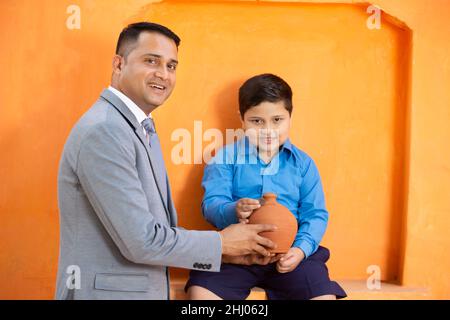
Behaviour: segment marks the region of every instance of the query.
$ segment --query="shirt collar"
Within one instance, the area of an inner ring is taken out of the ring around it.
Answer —
[[[287,149],[292,155],[293,151],[293,147],[291,142],[289,138],[288,138],[281,147],[281,150]]]
[[[120,91],[115,88],[109,85],[108,89],[121,99],[134,115],[139,123],[141,124],[147,117],[147,116],[142,109],[137,106],[133,101]],[[148,117],[152,119],[151,113],[150,113]]]

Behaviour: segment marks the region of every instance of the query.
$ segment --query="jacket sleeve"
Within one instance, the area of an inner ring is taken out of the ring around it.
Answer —
[[[162,224],[157,222],[149,208],[146,197],[135,164],[136,156],[132,139],[133,132],[119,127],[112,127],[100,122],[92,128],[83,139],[78,156],[76,170],[82,187],[95,212],[124,257],[131,261],[144,264],[170,266],[193,269],[195,263],[208,264],[212,265],[209,271],[219,271],[222,251],[220,234],[214,231],[191,231]]]

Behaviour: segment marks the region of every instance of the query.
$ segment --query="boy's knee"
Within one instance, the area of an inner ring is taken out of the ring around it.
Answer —
[[[209,290],[205,288],[198,286],[193,285],[195,286],[190,286],[187,291],[188,299],[191,300],[222,300],[221,298]]]
[[[311,298],[310,300],[336,300],[336,296],[335,295],[331,295],[330,294],[326,295],[323,295]]]

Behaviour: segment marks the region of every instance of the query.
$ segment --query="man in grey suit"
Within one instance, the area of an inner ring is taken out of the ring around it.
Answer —
[[[255,263],[266,264],[272,259],[267,249],[275,247],[272,242],[257,233],[274,230],[274,226],[237,224],[220,231],[199,231],[187,230],[177,227],[177,215],[174,207],[158,137],[150,113],[169,97],[175,84],[178,47],[180,40],[170,29],[157,24],[143,22],[130,25],[121,32],[117,45],[116,54],[113,59],[113,72],[111,86],[103,91],[96,103],[81,117],[72,130],[65,145],[60,164],[58,179],[58,197],[60,213],[60,250],[56,294],[56,299],[169,299],[169,281],[168,266],[217,272],[222,262],[246,264]]]

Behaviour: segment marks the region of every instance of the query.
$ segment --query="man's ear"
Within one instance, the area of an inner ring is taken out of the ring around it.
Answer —
[[[113,73],[116,74],[120,74],[122,70],[123,64],[123,57],[119,55],[116,54],[113,58],[112,65]]]

